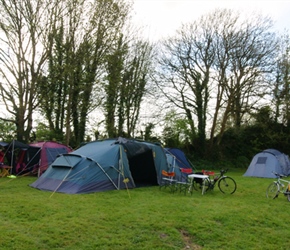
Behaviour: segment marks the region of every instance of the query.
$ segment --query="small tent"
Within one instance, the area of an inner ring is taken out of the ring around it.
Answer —
[[[180,168],[192,169],[192,167],[190,163],[185,155],[183,151],[177,148],[164,148],[165,153],[167,158],[167,160],[169,167],[169,171],[174,171],[178,179],[178,177],[183,174],[181,174]]]
[[[4,151],[4,157],[3,162],[8,165],[12,167],[11,169],[11,173],[13,174],[17,174],[17,169],[19,169],[20,165],[22,166],[26,165],[35,154],[37,150],[37,149],[30,147],[29,145],[16,140],[12,140],[9,144],[8,142],[4,147],[3,145]]]
[[[252,160],[247,170],[244,175],[245,176],[261,177],[270,178],[275,178],[275,175],[271,172],[276,172],[287,176],[290,175],[290,164],[289,157],[283,153],[277,150],[273,149],[267,149],[255,155]]]
[[[165,152],[168,159],[168,162],[171,162],[171,165],[175,165],[176,167],[183,168],[192,168],[192,167],[188,160],[183,151],[177,148],[164,148]]]
[[[30,165],[33,165],[33,171],[37,172],[38,176],[40,176],[49,166],[57,157],[59,155],[71,152],[72,150],[71,148],[65,145],[58,142],[52,141],[44,141],[40,142],[37,142],[29,144],[29,146],[35,148],[39,148],[38,149],[34,157],[34,158]],[[33,161],[34,164],[32,164]]]
[[[29,173],[41,175],[56,158],[59,154],[67,153],[73,151],[69,147],[57,142],[40,142],[29,144],[27,144],[14,140],[5,146],[4,145],[5,153],[5,160],[6,164],[12,166],[12,173],[16,175],[21,175]]]
[[[0,163],[8,163],[6,162],[5,161],[5,151],[6,151],[5,147],[10,144],[6,142],[1,141],[3,142],[0,142]]]
[[[43,190],[75,194],[97,192],[109,190],[131,188],[143,185],[156,185],[160,184],[162,170],[167,170],[167,162],[165,154],[162,147],[158,144],[134,140],[129,140],[122,138],[90,142],[70,153],[59,156],[50,166],[43,175],[42,175],[33,183],[29,186]]]

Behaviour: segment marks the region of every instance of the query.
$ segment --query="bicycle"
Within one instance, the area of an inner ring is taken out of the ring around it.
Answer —
[[[268,186],[266,192],[266,197],[275,199],[276,198],[279,196],[279,193],[283,193],[286,197],[287,195],[287,200],[290,201],[290,181],[281,178],[283,178],[287,177],[287,176],[279,174],[275,172],[271,172],[275,175],[276,175],[277,179]],[[283,182],[287,184],[285,186],[283,183]]]
[[[208,172],[209,177],[204,180],[205,192],[212,190],[213,190],[216,184],[218,185],[220,191],[225,194],[233,194],[236,190],[237,189],[237,185],[234,179],[228,176],[223,175],[229,170],[227,169],[225,170],[220,170],[220,174],[215,176],[212,180],[210,177],[210,175],[215,174],[212,172],[204,171],[203,174],[207,174]],[[196,180],[193,184],[194,188],[197,190],[198,190],[200,183],[197,181]]]

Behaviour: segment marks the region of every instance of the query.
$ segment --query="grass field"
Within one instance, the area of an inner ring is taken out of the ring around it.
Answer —
[[[264,249],[290,249],[290,227],[289,222],[290,204],[282,194],[275,200],[265,198],[265,191],[272,179],[242,177],[244,171],[230,171],[226,174],[236,180],[238,187],[236,192],[232,195],[224,195],[217,189],[202,196],[200,192],[195,191],[191,197],[178,193],[172,194],[165,190],[160,190],[158,186],[139,188],[130,190],[112,191],[81,195],[70,195],[40,191],[28,186],[37,178],[33,177],[19,177],[15,179],[0,178],[1,197],[0,216],[1,221],[0,228],[0,250],[39,249],[43,250],[60,249],[82,249],[127,250],[174,249],[178,250],[187,249]]]

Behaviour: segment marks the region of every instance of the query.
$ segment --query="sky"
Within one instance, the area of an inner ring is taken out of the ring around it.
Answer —
[[[133,0],[134,4],[133,21],[138,25],[144,27],[144,35],[151,40],[157,40],[174,34],[175,30],[179,28],[182,23],[194,21],[198,19],[201,15],[206,14],[218,8],[227,8],[240,11],[248,15],[254,13],[260,14],[271,17],[274,22],[274,29],[282,33],[286,30],[290,30],[290,0],[274,0],[269,1],[265,0],[254,0],[250,1],[246,0],[200,0]]]

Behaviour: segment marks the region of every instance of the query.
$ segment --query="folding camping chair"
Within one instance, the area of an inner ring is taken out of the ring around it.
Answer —
[[[176,182],[177,182],[175,178],[175,173],[173,172],[168,172],[164,170],[162,170],[162,177],[160,186],[160,190],[163,186],[165,188],[169,187],[169,188],[171,192],[175,192],[176,190]]]
[[[191,184],[191,180],[188,177],[188,175],[193,173],[193,170],[188,168],[180,168],[181,175],[179,179],[176,184],[177,184],[178,187],[180,192],[184,192],[184,194],[188,193],[192,194],[192,189],[190,188]]]
[[[0,177],[6,177],[10,175],[9,171],[10,171],[12,167],[7,165],[4,165],[3,163],[1,164],[0,165],[0,171],[1,169],[0,173]]]

